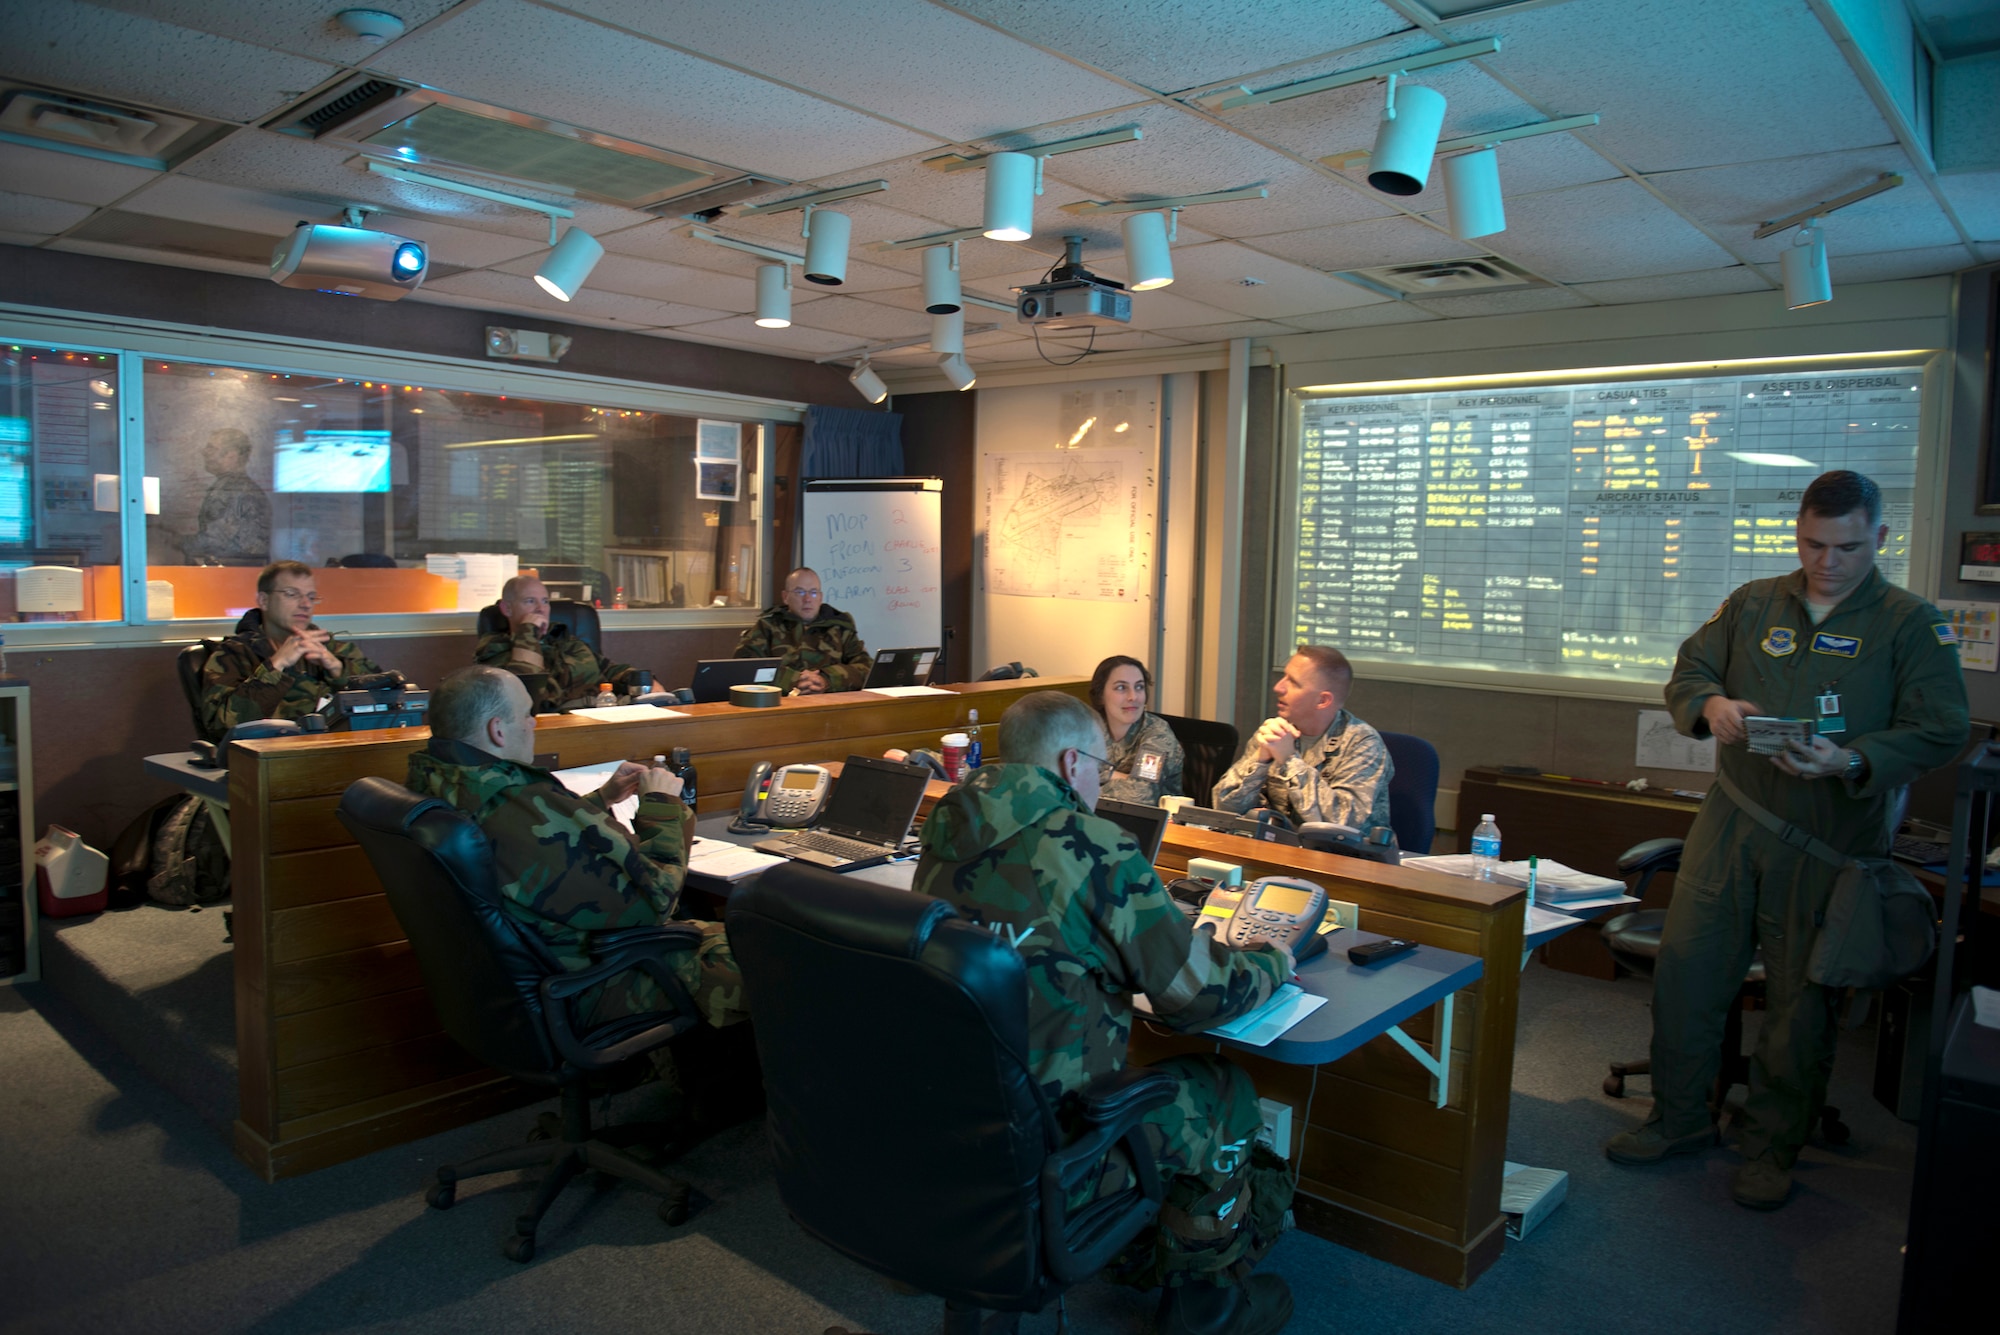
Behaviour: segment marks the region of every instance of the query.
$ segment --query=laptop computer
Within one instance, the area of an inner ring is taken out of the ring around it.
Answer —
[[[898,686],[927,685],[933,666],[939,654],[939,646],[888,649],[877,652],[869,674],[862,689]]]
[[[929,769],[883,759],[848,756],[817,828],[790,832],[754,845],[759,852],[809,862],[838,872],[878,865],[896,854],[907,836],[930,779]]]
[[[765,658],[733,658],[698,661],[691,685],[695,703],[713,703],[726,701],[730,686],[773,683],[784,661],[779,657]]]
[[[1136,840],[1149,863],[1156,860],[1170,814],[1161,807],[1100,798],[1096,806],[1096,814],[1117,824]]]

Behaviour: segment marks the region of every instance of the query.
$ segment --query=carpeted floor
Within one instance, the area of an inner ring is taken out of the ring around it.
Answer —
[[[677,1167],[714,1199],[689,1225],[669,1231],[643,1193],[574,1188],[550,1215],[532,1266],[504,1261],[498,1245],[526,1194],[525,1179],[497,1178],[466,1188],[451,1213],[427,1211],[419,1191],[431,1167],[519,1139],[532,1114],[521,1112],[270,1187],[251,1177],[191,1106],[165,1091],[44,985],[0,996],[0,1200],[9,1240],[0,1250],[0,1331],[21,1332],[612,1332],[816,1335],[830,1324],[894,1335],[935,1330],[937,1302],[903,1295],[801,1234],[776,1201],[760,1127],[742,1126],[697,1149]],[[1712,1332],[1886,1332],[1892,1329],[1915,1133],[1868,1097],[1872,1029],[1846,1040],[1833,1097],[1855,1134],[1844,1150],[1808,1149],[1794,1202],[1773,1216],[1736,1208],[1726,1193],[1735,1155],[1727,1149],[1645,1170],[1615,1168],[1600,1156],[1601,1139],[1644,1116],[1643,1080],[1622,1104],[1598,1091],[1606,1060],[1643,1054],[1648,1030],[1645,985],[1584,980],[1532,965],[1524,976],[1509,1158],[1571,1172],[1566,1204],[1463,1294],[1300,1233],[1287,1236],[1267,1265],[1288,1277],[1299,1302],[1292,1332],[1587,1332],[1625,1328]],[[1071,1297],[1070,1318],[1078,1331],[1134,1333],[1150,1330],[1151,1296],[1090,1284]],[[620,1098],[619,1116],[643,1114],[643,1090]],[[1053,1332],[1053,1311],[1024,1327]]]

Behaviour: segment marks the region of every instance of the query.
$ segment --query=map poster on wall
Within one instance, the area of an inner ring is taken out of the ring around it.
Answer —
[[[985,454],[982,528],[987,536],[986,587],[995,594],[1094,601],[1137,602],[1147,567],[1145,536],[1151,515],[1142,513],[1142,495],[1146,481],[1145,453],[1141,449],[1087,449]]]
[[[1334,644],[1356,659],[1663,683],[1681,643],[1740,583],[1796,570],[1795,518],[1804,486],[1827,469],[1856,469],[1881,485],[1890,535],[1878,567],[1895,584],[1908,580],[1922,374],[1917,366],[1454,390],[1363,396],[1300,396],[1297,550],[1293,631],[1298,640]]]

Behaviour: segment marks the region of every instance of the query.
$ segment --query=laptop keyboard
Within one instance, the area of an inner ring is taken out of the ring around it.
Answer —
[[[829,854],[846,859],[858,860],[882,857],[885,845],[847,838],[817,830],[802,830],[786,835],[784,841],[788,846]]]
[[[1895,837],[1892,848],[1892,856],[1897,859],[1919,865],[1925,865],[1949,861],[1949,845],[1908,835],[1899,834]]]

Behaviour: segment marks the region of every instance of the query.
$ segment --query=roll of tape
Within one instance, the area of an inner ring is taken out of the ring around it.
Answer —
[[[783,695],[775,686],[751,684],[729,687],[728,701],[735,706],[752,708],[773,707],[778,705]]]

